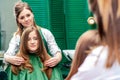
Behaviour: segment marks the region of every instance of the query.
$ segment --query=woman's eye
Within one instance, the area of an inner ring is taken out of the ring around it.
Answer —
[[[31,15],[29,14],[25,15],[28,17]]]
[[[24,19],[24,16],[23,16],[21,17],[20,18],[20,19]]]
[[[38,40],[38,38],[36,37],[32,38],[35,40]]]

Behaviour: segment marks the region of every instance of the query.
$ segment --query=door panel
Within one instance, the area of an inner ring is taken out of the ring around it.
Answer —
[[[80,35],[87,30],[91,28],[88,24],[87,21],[87,17],[88,19],[89,13],[87,3],[86,1],[88,0],[65,0],[65,6],[64,4],[65,10],[64,9],[65,13],[65,18],[66,32],[66,38],[67,36],[66,40],[67,44],[67,49],[74,49],[76,44],[76,42]]]

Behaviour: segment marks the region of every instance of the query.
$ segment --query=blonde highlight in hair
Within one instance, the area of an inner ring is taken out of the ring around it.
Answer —
[[[104,34],[102,33],[100,33],[101,38],[105,38],[104,39],[100,39],[108,46],[108,54],[109,52],[106,62],[106,68],[110,68],[116,60],[120,63],[120,56],[119,52],[120,44],[120,26],[119,28],[120,24],[120,7],[119,3],[120,5],[120,0],[97,0],[98,7],[99,11],[95,13],[97,15],[98,19],[97,18],[98,22],[98,25],[99,31],[104,32]]]
[[[109,18],[110,14],[112,17],[113,13],[112,15],[112,9],[111,4],[112,6],[112,0],[97,0],[98,5],[100,13],[102,17],[104,29],[105,31],[109,30],[106,28],[108,28]]]
[[[120,18],[120,0],[118,0],[118,5],[117,14],[117,18]]]

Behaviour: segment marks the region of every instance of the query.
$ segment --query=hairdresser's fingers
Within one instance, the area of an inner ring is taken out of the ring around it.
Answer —
[[[17,62],[17,63],[14,64],[16,65],[21,65],[21,62]]]
[[[53,67],[57,65],[58,63],[58,59],[55,57],[50,58],[49,60],[45,61],[45,66]]]
[[[26,61],[21,57],[17,57],[17,61],[21,63],[24,63]]]
[[[25,62],[23,58],[21,57],[14,56],[9,62],[12,64],[16,65],[20,65]]]

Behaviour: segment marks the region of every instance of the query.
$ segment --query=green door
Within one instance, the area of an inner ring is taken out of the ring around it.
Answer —
[[[65,9],[65,18],[66,32],[66,38],[67,36],[66,40],[67,44],[67,49],[74,49],[76,44],[76,42],[80,35],[87,30],[91,28],[88,24],[87,21],[88,16],[89,18],[89,13],[87,4],[87,0],[65,0],[65,7],[64,5]]]
[[[66,49],[67,48],[66,41],[66,32],[65,28],[66,30],[65,25],[65,19],[64,8],[64,4],[63,0],[50,0],[50,16],[51,30],[55,37],[58,44],[61,49]]]

